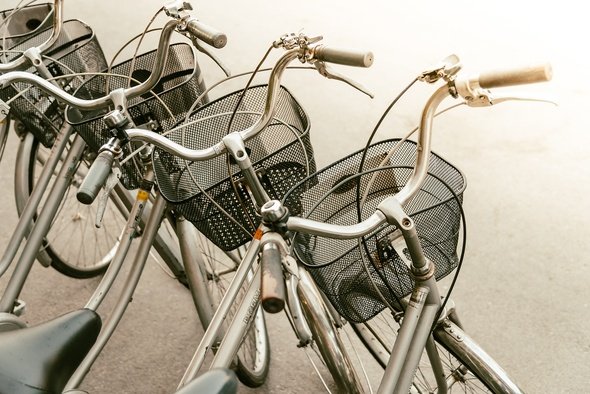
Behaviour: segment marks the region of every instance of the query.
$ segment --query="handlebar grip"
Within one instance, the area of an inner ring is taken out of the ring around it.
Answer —
[[[187,22],[186,29],[194,37],[203,41],[209,45],[216,48],[223,48],[227,42],[227,38],[225,34],[219,31],[214,28],[203,23],[195,19],[192,19]]]
[[[102,151],[96,158],[92,164],[77,193],[77,197],[78,201],[89,206],[94,201],[105,182],[111,170],[114,159],[114,155],[109,151]]]
[[[282,266],[282,260],[280,252],[276,245],[269,243],[264,245],[261,254],[260,260],[262,273],[261,282],[261,303],[265,311],[269,313],[276,313],[281,312],[284,308],[286,295],[285,284],[283,277]]]
[[[552,68],[549,64],[525,67],[517,69],[512,69],[493,71],[482,73],[479,76],[479,85],[483,88],[490,88],[535,83],[549,81],[552,77]]]
[[[374,58],[373,53],[369,51],[367,52],[356,51],[345,49],[327,47],[322,45],[317,45],[314,50],[314,57],[321,61],[338,64],[357,67],[369,67],[373,64]]]

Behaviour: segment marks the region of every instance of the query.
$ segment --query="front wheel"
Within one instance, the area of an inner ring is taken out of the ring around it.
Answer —
[[[433,332],[433,337],[438,355],[442,363],[448,393],[511,393],[516,394],[522,392],[501,367],[474,341],[449,319],[439,323]],[[399,326],[389,310],[385,310],[378,315],[365,323],[353,325],[355,331],[365,346],[382,367],[386,366]],[[437,383],[429,360],[425,352],[422,358],[415,375],[411,392],[417,393],[430,392],[437,392]]]
[[[58,271],[65,275],[76,278],[90,278],[101,274],[105,271],[113,256],[118,244],[118,236],[126,221],[125,210],[121,203],[113,196],[107,204],[102,227],[97,229],[94,225],[97,207],[96,203],[89,206],[80,204],[76,198],[76,190],[86,173],[90,164],[83,160],[78,167],[60,205],[59,209],[44,240],[42,249],[39,253],[38,258],[44,265],[50,265]],[[19,152],[15,166],[15,179],[21,180],[15,188],[15,195],[17,210],[20,215],[44,165],[50,154],[50,150],[42,145],[31,134],[27,134],[19,146]],[[53,182],[50,181],[45,195],[51,190]]]

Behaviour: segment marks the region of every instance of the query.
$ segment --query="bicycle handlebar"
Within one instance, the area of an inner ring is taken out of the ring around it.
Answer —
[[[73,107],[83,110],[96,110],[105,108],[113,102],[112,96],[109,94],[103,97],[90,100],[80,99],[65,92],[42,78],[30,73],[15,71],[0,75],[0,88],[5,88],[8,84],[16,82],[24,82],[34,85],[48,94],[60,100]],[[177,27],[186,22],[177,20],[170,20],[164,26],[161,33],[156,53],[156,57],[152,71],[148,79],[139,85],[123,89],[121,94],[128,99],[132,99],[150,91],[157,84],[161,77],[167,58],[169,45],[172,33]],[[223,33],[213,33],[215,30],[203,24],[191,24],[187,23],[192,26],[189,32],[192,34],[204,36],[212,34],[217,41],[221,41],[220,36],[226,37]]]
[[[430,97],[425,106],[422,113],[419,136],[417,142],[417,159],[413,172],[405,186],[394,196],[389,198],[395,198],[402,206],[412,198],[420,189],[427,174],[430,151],[432,126],[433,121],[437,108],[442,101],[451,94],[447,85],[441,87]],[[471,99],[474,92],[479,87],[500,87],[549,81],[552,76],[550,65],[538,66],[506,70],[501,72],[495,71],[483,73],[475,77],[455,80],[452,84],[457,88],[457,94],[467,100]],[[298,217],[290,217],[287,222],[287,229],[291,231],[300,232],[321,236],[342,239],[351,239],[366,235],[374,231],[387,220],[386,216],[380,209],[381,205],[379,205],[376,212],[364,221],[352,226],[345,226],[329,224]]]
[[[272,70],[269,77],[268,90],[264,111],[262,115],[253,126],[239,132],[243,140],[247,141],[255,136],[267,126],[274,116],[277,94],[280,87],[280,82],[282,74],[290,62],[298,58],[309,60],[320,60],[315,58],[315,46],[309,53],[307,48],[290,49],[279,58]],[[184,147],[160,135],[153,133],[148,133],[140,129],[128,129],[126,131],[130,140],[138,140],[153,144],[174,155],[189,161],[200,161],[210,159],[220,155],[226,151],[226,147],[222,141],[206,149],[192,150]],[[368,67],[372,64],[373,55],[369,52],[357,52],[338,49],[322,46],[320,53],[324,54],[324,61],[329,62],[331,58],[343,64],[345,60],[349,66]]]
[[[425,105],[422,113],[419,136],[417,143],[417,154],[416,165],[410,178],[400,192],[393,196],[402,206],[412,198],[420,189],[428,171],[432,125],[437,108],[443,100],[451,94],[451,88],[455,85],[457,94],[468,100],[475,90],[483,86],[506,86],[547,81],[551,79],[551,68],[547,65],[497,72],[488,72],[474,78],[456,79],[441,87],[432,95]],[[367,219],[357,224],[350,226],[345,226],[329,224],[298,217],[290,217],[287,222],[287,229],[291,231],[302,232],[320,236],[342,239],[358,238],[375,230],[387,220],[386,215],[378,205],[376,212]],[[131,129],[126,131],[130,140],[139,140],[153,144],[166,151],[185,160],[194,161],[205,160],[220,155],[226,150],[222,142],[210,148],[201,150],[191,150],[173,142],[162,136],[137,129]],[[272,117],[274,109],[275,90],[279,85],[282,72],[290,61],[298,57],[299,50],[294,49],[285,53],[278,61],[273,70],[269,79],[269,87],[266,105],[264,113],[256,124],[249,129],[239,132],[245,141],[258,133]],[[458,89],[462,86],[468,89]]]
[[[48,49],[56,42],[61,32],[63,21],[63,0],[54,0],[53,19],[53,29],[49,38],[43,43],[36,47],[40,53],[44,53]],[[16,59],[8,63],[0,64],[0,73],[13,71],[18,69],[25,65],[28,60],[28,58],[23,54]]]
[[[277,93],[280,87],[280,81],[282,73],[289,63],[297,58],[308,60],[317,60],[314,49],[305,48],[289,49],[277,62],[270,75],[267,98],[263,114],[253,126],[238,133],[244,141],[252,138],[265,128],[274,116]],[[184,147],[171,141],[162,135],[140,129],[127,129],[126,132],[129,140],[137,140],[150,143],[163,149],[172,154],[191,161],[202,161],[216,157],[227,151],[223,140],[208,149],[192,150]],[[113,162],[102,161],[95,164],[99,167],[94,173],[93,164],[77,196],[79,201],[86,204],[91,204],[107,177]],[[370,66],[373,57],[371,53],[364,53],[340,50],[334,50],[324,47],[324,61],[331,59],[338,61],[345,61],[349,64],[364,67]],[[86,179],[91,178],[87,186]],[[111,153],[107,150],[103,152]],[[104,166],[108,165],[108,169]]]

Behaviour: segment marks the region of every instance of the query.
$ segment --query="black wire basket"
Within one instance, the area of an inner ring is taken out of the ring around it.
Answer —
[[[379,292],[391,303],[399,305],[399,300],[411,293],[413,281],[409,268],[411,260],[400,232],[395,226],[384,225],[362,239],[344,240],[332,239],[298,233],[293,236],[293,247],[297,258],[307,267],[317,283],[339,312],[349,321],[360,323],[368,320],[385,308]],[[412,173],[416,157],[416,144],[410,141],[401,142],[390,158],[387,154],[400,140],[387,140],[373,145],[369,148],[361,174],[359,168],[363,154],[359,151],[321,170],[296,186],[284,197],[284,204],[302,212],[301,216],[328,223],[343,225],[355,224],[373,214],[378,204],[386,198],[400,191]],[[461,172],[433,152],[430,156],[429,173],[419,192],[404,207],[406,212],[415,222],[422,246],[427,258],[434,262],[437,281],[449,274],[458,264],[457,249],[461,219],[461,205],[465,182]],[[383,161],[386,167],[378,168]]]
[[[238,166],[230,161],[226,155],[202,162],[187,162],[156,148],[153,156],[157,183],[164,198],[172,204],[175,210],[193,223],[202,233],[223,250],[231,250],[249,241],[260,220],[257,210],[252,202],[249,189],[241,177]],[[278,92],[276,113],[268,127],[252,139],[246,142],[246,149],[260,179],[270,197],[279,200],[288,190],[315,170],[315,163],[309,135],[309,120],[305,112],[289,91],[282,87]],[[263,112],[267,93],[267,84],[248,88],[244,97],[240,102],[241,91],[234,92],[218,99],[193,112],[183,127],[168,135],[171,140],[192,149],[204,149],[216,144],[230,131],[240,131],[252,126]],[[236,112],[230,127],[230,120],[236,107]],[[220,208],[230,214],[231,220]]]
[[[22,42],[30,39],[52,25],[53,17],[52,19],[53,4],[48,3],[42,4],[34,4],[16,9],[9,9],[0,11],[0,52],[4,49],[10,49]],[[15,54],[6,53],[4,58],[0,58],[0,62],[4,62]],[[36,46],[44,41],[40,41]]]
[[[151,91],[128,101],[128,112],[135,127],[148,129],[154,132],[161,133],[169,129],[184,117],[191,105],[203,91],[203,86],[199,81],[200,73],[193,48],[184,43],[170,45],[168,55],[160,81]],[[99,98],[116,89],[137,85],[150,77],[157,51],[151,51],[112,67],[110,71],[111,75],[97,75],[87,80],[74,95],[80,98],[87,99]],[[112,108],[96,111],[81,111],[68,106],[66,117],[93,151],[98,151],[112,136],[103,118]],[[138,187],[143,175],[143,170],[135,159],[131,159],[122,166],[121,182],[128,189],[134,189]],[[124,157],[128,156],[138,145],[127,144],[124,148]]]
[[[71,94],[83,83],[84,76],[67,76],[77,73],[97,72],[106,68],[107,64],[101,48],[91,28],[79,20],[64,21],[61,32],[57,40],[43,55],[43,61],[49,72],[53,77],[66,76],[55,80],[61,89]],[[16,82],[0,91],[0,99],[9,103],[11,116],[15,117],[25,126],[26,130],[34,134],[37,139],[47,147],[51,146],[59,130],[64,122],[64,110],[54,98],[49,96],[37,88],[27,83]],[[8,51],[12,58],[6,59],[9,61],[18,56],[25,50],[31,47],[37,46],[47,40],[51,33],[52,27],[33,35],[19,43]],[[32,67],[25,71],[37,74],[36,68]]]

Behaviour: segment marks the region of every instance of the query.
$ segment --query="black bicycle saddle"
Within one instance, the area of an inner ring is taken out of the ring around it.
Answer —
[[[31,327],[0,333],[0,394],[22,394],[61,393],[68,380],[95,342],[102,325],[100,316],[96,312],[86,309],[82,309],[68,313],[50,321]]]

